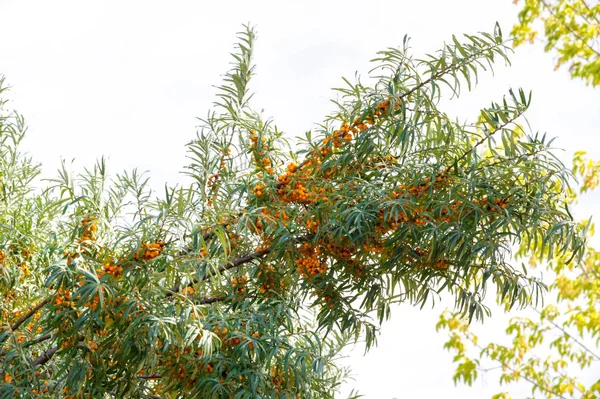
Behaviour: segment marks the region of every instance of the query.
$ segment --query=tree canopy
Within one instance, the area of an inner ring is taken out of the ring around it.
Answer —
[[[532,43],[538,35],[538,21],[543,25],[545,44],[545,51],[556,51],[558,55],[556,68],[566,64],[572,77],[584,80],[588,84],[595,86],[600,85],[600,3],[596,0],[524,0],[519,16],[519,23],[514,26],[511,33],[515,40],[514,44],[518,46],[526,42]],[[514,0],[515,5],[521,2],[518,0]]]
[[[483,374],[499,375],[500,384],[507,385],[522,382],[531,386],[532,398],[573,398],[590,399],[600,397],[600,378],[593,371],[600,363],[600,253],[589,247],[581,263],[565,264],[562,256],[546,264],[541,264],[535,255],[535,248],[521,248],[521,256],[531,255],[529,262],[530,267],[546,267],[554,281],[546,298],[547,304],[542,308],[530,307],[529,311],[512,317],[505,329],[506,340],[484,340],[483,334],[476,335],[464,320],[448,312],[442,313],[437,329],[448,329],[449,338],[444,347],[455,353],[454,360],[457,365],[453,381],[470,385]],[[582,151],[575,154],[573,170],[581,179],[580,193],[597,187],[600,174],[600,163],[587,159]],[[508,399],[512,397],[508,390],[495,394],[492,399]]]
[[[218,90],[218,99],[188,147],[187,184],[164,187],[164,194],[153,198],[146,176],[136,170],[110,175],[103,159],[77,174],[64,165],[45,187],[38,187],[39,165],[18,150],[26,129],[23,117],[3,104],[0,126],[0,292],[3,297],[0,318],[0,397],[73,398],[332,398],[344,373],[333,361],[343,344],[364,337],[368,348],[376,342],[377,329],[395,303],[422,305],[436,300],[443,291],[454,295],[457,311],[469,318],[482,319],[489,311],[481,303],[490,286],[512,306],[525,306],[539,297],[544,285],[510,262],[510,253],[519,246],[536,246],[540,259],[558,256],[580,257],[585,234],[584,227],[574,222],[563,199],[572,175],[551,152],[552,140],[541,134],[526,132],[519,124],[532,98],[522,90],[509,90],[506,97],[483,108],[477,121],[461,124],[438,107],[442,96],[458,97],[462,88],[473,89],[480,71],[492,68],[495,61],[508,61],[508,48],[497,26],[493,32],[454,38],[439,51],[417,59],[411,54],[407,37],[401,47],[378,52],[367,80],[345,81],[336,91],[335,111],[291,145],[273,121],[252,109],[249,83],[255,69],[251,61],[256,32],[248,27],[239,34],[231,68]]]

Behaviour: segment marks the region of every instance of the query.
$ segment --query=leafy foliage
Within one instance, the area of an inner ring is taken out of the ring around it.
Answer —
[[[549,270],[555,277],[550,291],[557,298],[541,310],[531,309],[536,317],[513,317],[506,329],[506,335],[512,339],[507,345],[493,342],[484,345],[461,318],[446,312],[441,315],[437,329],[448,329],[450,336],[444,347],[455,353],[454,360],[457,364],[454,380],[471,386],[482,370],[487,371],[501,369],[499,380],[501,384],[511,384],[523,380],[531,384],[532,397],[559,398],[597,398],[600,394],[600,380],[594,371],[600,363],[600,253],[589,247],[582,263],[566,265],[562,257],[549,263]],[[583,152],[578,152],[575,156],[573,169],[584,179],[579,192],[589,191],[597,185],[599,171],[592,162],[586,159]],[[502,392],[492,397],[497,398],[511,398],[509,392]],[[539,262],[534,254],[529,262],[533,267]],[[522,248],[522,254],[529,253],[532,248]]]
[[[463,44],[455,37],[437,53],[417,60],[410,53],[407,38],[400,49],[385,49],[373,60],[372,87],[356,80],[338,89],[337,110],[299,141],[292,152],[277,125],[250,107],[249,83],[254,70],[251,59],[256,34],[250,27],[240,33],[232,67],[219,91],[217,103],[188,147],[190,185],[166,186],[164,195],[154,200],[146,176],[135,171],[109,176],[104,160],[76,175],[65,164],[43,192],[33,190],[31,184],[39,169],[16,150],[25,128],[18,114],[3,114],[0,124],[2,189],[0,237],[2,313],[0,341],[0,397],[95,398],[332,398],[345,371],[335,367],[335,357],[346,343],[364,336],[368,348],[375,343],[378,325],[388,317],[391,303],[425,304],[446,290],[455,296],[458,312],[480,320],[488,311],[481,303],[490,282],[511,305],[525,306],[538,296],[544,286],[507,262],[515,245],[541,245],[540,257],[578,255],[583,243],[581,231],[559,199],[572,176],[550,151],[551,140],[541,135],[525,133],[518,124],[531,99],[522,90],[508,92],[508,97],[483,109],[476,124],[459,124],[437,107],[442,95],[458,96],[465,84],[470,90],[480,71],[507,57],[508,50],[497,27],[492,34],[465,35]]]
[[[543,23],[544,35],[546,42],[545,51],[555,50],[558,54],[556,68],[567,63],[572,77],[582,79],[588,84],[595,86],[600,85],[600,2],[593,0],[523,0],[523,7],[519,13],[519,23],[514,26],[511,33],[517,46],[527,42],[533,42],[538,34],[537,21]],[[515,5],[520,0],[514,0]]]

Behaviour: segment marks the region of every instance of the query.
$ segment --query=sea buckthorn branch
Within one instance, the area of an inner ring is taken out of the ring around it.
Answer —
[[[34,368],[39,367],[37,366],[42,366],[51,360],[54,356],[58,350],[60,348],[57,346],[53,346],[48,349],[42,353],[39,357],[35,358],[31,363],[31,367]]]
[[[35,368],[44,365],[50,361],[61,348],[57,345],[49,348],[45,351],[39,356],[30,362],[30,367]],[[86,339],[82,336],[76,337],[76,342],[80,342]]]
[[[472,153],[473,149],[477,148],[484,143],[489,140],[490,140],[493,135],[500,131],[504,130],[509,124],[513,123],[520,117],[521,117],[528,107],[530,105],[526,102],[519,103],[511,89],[510,92],[517,106],[514,113],[500,124],[494,127],[494,129],[490,132],[486,132],[470,149],[466,151],[460,156],[455,160],[455,163],[461,162]],[[503,110],[498,109],[493,111],[486,111],[492,114],[506,116],[506,113],[502,111],[508,111],[507,109]],[[446,171],[447,173],[452,166],[448,166]],[[524,95],[522,91],[523,90],[519,90],[520,93]]]
[[[469,67],[473,63],[481,64],[481,58],[487,61],[491,68],[492,64],[491,55],[498,55],[509,61],[503,50],[508,50],[509,48],[502,40],[499,25],[497,24],[493,34],[483,33],[484,38],[478,37],[476,42],[473,36],[466,35],[474,44],[460,44],[455,40],[455,45],[445,45],[442,55],[452,59],[449,64],[446,59],[442,57],[432,60],[423,60],[419,62],[425,65],[431,74],[427,79],[420,81],[417,85],[400,95],[401,99],[409,99],[410,96],[423,88],[437,81],[443,76],[450,74],[455,78],[455,84],[458,84],[459,80],[453,73],[460,71],[470,71]],[[395,49],[377,52],[383,56],[372,60],[379,61],[382,65],[373,69],[392,69],[392,73],[393,79],[398,79],[399,75],[398,70],[406,66],[406,57],[398,57]],[[410,77],[419,81],[419,75],[418,71],[414,70]],[[463,57],[462,51],[467,51],[468,55]],[[456,90],[447,82],[444,82],[454,91]]]
[[[53,338],[55,336],[51,333],[46,333],[48,334],[41,335],[34,339],[30,341],[24,342],[21,346],[22,349],[41,343]],[[2,350],[4,351],[0,351],[0,357],[2,357],[6,355],[10,351],[6,350]]]
[[[202,281],[209,281],[216,276],[220,275],[226,271],[243,265],[258,259],[262,259],[272,251],[272,248],[267,248],[257,251],[238,257],[227,262],[218,267],[214,272],[206,274],[202,279]],[[301,243],[309,240],[314,237],[314,234],[307,234],[300,236],[293,239],[295,243]],[[208,303],[218,302],[225,298],[209,298],[204,300]],[[179,287],[172,287],[166,296],[170,296],[179,291]],[[188,285],[188,287],[192,287],[200,281],[195,277]]]
[[[164,202],[140,203],[139,213],[149,217],[133,227],[107,233],[89,215],[102,207],[87,198],[78,202],[64,224],[77,229],[65,254],[40,247],[41,265],[50,264],[50,278],[59,289],[41,322],[22,325],[17,348],[10,347],[11,354],[26,347],[25,358],[49,371],[40,380],[90,395],[121,393],[122,380],[110,378],[124,371],[135,384],[138,396],[199,396],[217,387],[226,396],[306,396],[331,398],[329,383],[323,376],[294,366],[299,362],[283,360],[304,350],[298,336],[286,341],[289,330],[309,335],[337,329],[361,335],[372,345],[377,327],[367,319],[372,310],[383,320],[391,302],[424,303],[429,295],[451,286],[458,305],[469,309],[482,298],[486,288],[479,282],[482,271],[500,288],[523,282],[509,264],[493,264],[514,235],[543,232],[542,219],[552,226],[567,219],[552,208],[545,178],[536,180],[542,171],[552,173],[559,167],[536,156],[524,165],[498,164],[499,168],[486,169],[486,153],[479,155],[487,139],[491,152],[504,159],[522,150],[519,145],[501,150],[493,146],[499,131],[514,144],[508,120],[517,117],[508,106],[485,110],[484,139],[457,124],[446,126],[450,118],[436,109],[438,88],[446,83],[456,93],[462,69],[472,71],[504,48],[496,35],[470,39],[473,47],[454,46],[440,58],[415,62],[405,54],[393,53],[385,63],[397,68],[407,64],[401,76],[381,77],[373,89],[347,91],[336,115],[327,118],[316,141],[307,135],[307,146],[285,159],[276,142],[278,133],[246,106],[246,78],[239,87],[230,80],[218,106],[225,110],[224,115],[209,114],[206,128],[196,141],[199,153],[189,169],[199,186],[168,192]],[[74,353],[84,361],[87,373],[96,373],[66,387],[62,366]],[[20,374],[20,364],[2,363],[20,390],[36,377]],[[315,322],[293,319],[306,304],[320,311]],[[533,186],[531,190],[501,180],[514,175]],[[41,327],[56,334],[35,337],[32,330]],[[247,379],[253,375],[262,385],[253,392]],[[48,272],[32,269],[37,281]],[[32,344],[44,342],[42,357]],[[222,344],[215,352],[209,349],[218,338]],[[80,334],[90,339],[87,343],[77,344]],[[230,157],[228,144],[233,145],[236,156]],[[323,356],[307,346],[310,356]],[[317,345],[332,353],[331,344]],[[553,211],[528,212],[531,207]],[[183,236],[179,249],[171,245]],[[147,239],[135,246],[135,236]],[[67,229],[57,229],[58,240]],[[305,157],[299,165],[291,161]]]
[[[137,375],[136,378],[141,379],[147,379],[145,380],[152,379],[159,379],[164,377],[158,374],[151,374],[149,375]]]
[[[50,298],[46,298],[41,301],[24,315],[20,318],[10,327],[12,331],[16,330],[24,323],[41,309],[52,300]]]
[[[51,301],[51,298],[46,298],[41,301],[35,306],[11,325],[10,326],[10,332],[16,331],[22,325],[39,311]],[[0,339],[0,345],[8,338],[9,333],[7,332],[3,339]]]

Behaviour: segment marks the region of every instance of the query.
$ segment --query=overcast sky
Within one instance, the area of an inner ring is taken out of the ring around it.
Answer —
[[[156,187],[183,180],[179,173],[186,162],[184,144],[195,136],[196,118],[205,116],[215,98],[215,88],[228,66],[235,34],[244,22],[256,25],[259,38],[256,49],[257,75],[252,85],[255,106],[265,111],[290,138],[305,133],[333,109],[331,88],[341,85],[341,76],[353,77],[356,71],[365,76],[376,50],[399,46],[407,33],[416,55],[435,51],[454,34],[491,31],[497,20],[507,35],[516,19],[517,9],[510,0],[330,1],[210,1],[44,1],[0,0],[0,70],[11,87],[11,105],[26,116],[30,131],[24,145],[34,159],[43,162],[46,177],[58,168],[60,159],[75,160],[78,168],[88,166],[101,155],[107,156],[113,172],[135,167],[148,171]],[[494,75],[484,72],[475,91],[449,103],[447,111],[462,120],[474,120],[480,108],[500,99],[512,87],[533,91],[533,103],[527,117],[533,130],[556,136],[561,158],[569,164],[574,150],[585,149],[595,159],[600,159],[600,92],[570,79],[566,70],[553,71],[553,56],[543,52],[543,45],[518,48],[511,58],[512,66],[497,65]],[[482,398],[498,391],[496,374],[491,374],[473,388],[453,387],[451,356],[442,350],[444,336],[433,331],[437,316],[446,303],[431,309],[396,308],[392,321],[383,326],[380,346],[365,357],[357,350],[348,361],[356,371],[354,384],[369,398]],[[580,218],[599,214],[600,192],[584,198],[575,211]],[[500,317],[477,327],[481,335],[499,335]]]

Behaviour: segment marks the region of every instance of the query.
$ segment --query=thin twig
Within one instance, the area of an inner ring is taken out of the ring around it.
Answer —
[[[552,320],[549,319],[549,318],[545,318],[542,320],[546,320],[556,328],[563,332],[568,338],[572,340],[576,343],[583,349],[598,360],[600,360],[600,356],[592,351],[581,342],[574,337],[562,327],[557,324]],[[541,312],[535,308],[531,307],[536,313],[541,316]]]
[[[585,46],[598,56],[600,56],[600,51],[597,50],[590,45],[589,45],[587,41],[581,38],[581,36],[572,29],[568,24],[564,23],[561,22],[561,25],[565,28],[577,39]],[[559,19],[553,9],[549,6],[545,0],[541,0],[541,2],[554,18]]]

